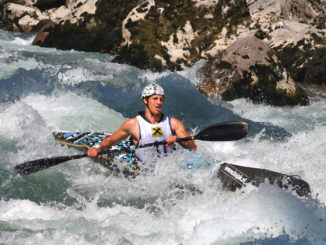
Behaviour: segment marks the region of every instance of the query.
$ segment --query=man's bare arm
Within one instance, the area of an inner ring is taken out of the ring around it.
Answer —
[[[171,120],[172,128],[175,134],[175,136],[170,136],[167,140],[168,144],[173,141],[175,142],[176,138],[182,138],[190,136],[188,132],[186,130],[183,123],[179,120],[175,118],[171,118]],[[188,141],[180,142],[181,145],[185,148],[187,148],[195,151],[196,149],[197,151],[197,146],[194,141],[195,140],[192,140]]]
[[[99,143],[99,147],[92,147],[88,152],[88,156],[91,157],[96,157],[101,150],[108,149],[122,140],[130,136],[135,126],[135,121],[137,124],[137,119],[133,118],[127,120],[121,125],[119,129]]]

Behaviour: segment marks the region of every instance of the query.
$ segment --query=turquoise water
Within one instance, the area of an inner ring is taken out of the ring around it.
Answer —
[[[256,105],[244,99],[224,103],[219,98],[207,99],[196,90],[196,71],[202,62],[182,72],[171,72],[155,73],[126,65],[112,63],[112,55],[67,51],[30,46],[34,36],[0,31],[0,244],[265,244],[325,244],[326,214],[326,197],[325,184],[326,94],[310,91],[311,105],[306,107],[288,107],[278,108],[265,105]],[[252,130],[246,139],[234,142],[208,142],[198,141],[198,152],[206,162],[213,158],[245,166],[264,168],[289,174],[299,175],[311,185],[312,195],[306,199],[299,199],[294,194],[266,184],[258,188],[249,185],[241,192],[231,193],[223,192],[220,181],[215,177],[218,166],[190,171],[185,169],[185,164],[193,153],[180,150],[172,155],[146,166],[150,170],[135,178],[125,179],[87,158],[68,162],[29,176],[17,176],[13,171],[14,166],[26,161],[53,156],[76,154],[77,150],[60,146],[53,141],[52,132],[66,130],[113,132],[127,118],[132,117],[144,108],[139,97],[142,88],[150,82],[157,82],[166,89],[165,111],[182,120],[193,135],[205,127],[217,122],[237,120],[249,121]]]

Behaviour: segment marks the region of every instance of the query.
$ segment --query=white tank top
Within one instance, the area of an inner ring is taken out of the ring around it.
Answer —
[[[137,117],[139,129],[139,141],[138,145],[140,146],[145,144],[157,142],[166,140],[170,136],[172,135],[171,116],[167,115],[163,115],[162,120],[157,124],[152,124],[144,119],[140,114]],[[167,147],[164,145],[160,145],[141,148],[136,148],[135,153],[139,160],[143,162],[148,162],[153,161],[153,158],[169,153],[173,152],[175,146],[174,144]]]

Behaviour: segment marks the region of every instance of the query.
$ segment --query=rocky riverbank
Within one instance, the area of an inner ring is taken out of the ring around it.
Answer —
[[[33,43],[40,46],[110,53],[115,55],[114,61],[133,65],[143,69],[150,69],[155,71],[170,70],[180,70],[193,65],[200,60],[208,61],[198,72],[198,89],[210,97],[219,96],[227,100],[246,97],[254,101],[277,105],[307,105],[309,101],[306,93],[298,84],[303,83],[308,84],[313,83],[324,87],[326,83],[326,0],[315,1],[309,0],[227,0],[145,0],[141,1],[135,0],[123,1],[103,0],[3,0],[0,3],[0,28],[16,31],[33,31],[38,33]]]

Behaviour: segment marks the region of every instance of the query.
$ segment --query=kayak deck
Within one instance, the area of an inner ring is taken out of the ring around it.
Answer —
[[[101,159],[106,161],[110,168],[122,168],[122,170],[125,174],[132,175],[139,174],[140,169],[137,163],[138,161],[134,154],[134,152],[130,150],[131,143],[130,139],[128,139],[120,142],[107,151],[101,155]],[[54,132],[53,135],[57,143],[82,150],[83,151],[87,151],[92,147],[100,143],[102,140],[111,135],[110,133],[86,132],[81,133],[79,132]],[[117,164],[112,164],[112,162],[119,163]]]

